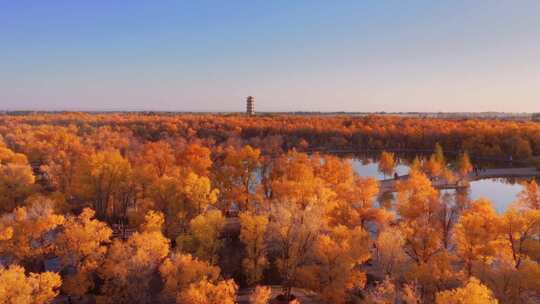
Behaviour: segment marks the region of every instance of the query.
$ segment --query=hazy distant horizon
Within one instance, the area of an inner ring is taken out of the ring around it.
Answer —
[[[0,112],[90,112],[88,113],[97,112],[166,112],[189,113],[245,113],[246,109],[245,100],[239,100],[236,109],[228,110],[221,110],[217,109],[211,110],[195,110],[183,109],[151,107],[142,107],[140,108],[127,106],[122,108],[113,106],[93,107],[86,106],[80,107],[56,107],[55,105],[42,107],[3,107],[0,105]],[[540,112],[540,108],[538,111],[498,111],[494,110],[472,111],[439,111],[435,110],[429,111],[416,110],[406,111],[379,110],[367,111],[359,110],[357,111],[341,109],[331,110],[309,110],[301,109],[279,110],[261,110],[264,106],[261,107],[259,102],[256,103],[256,113],[296,113],[300,112],[311,113],[365,113],[376,114],[383,113],[388,114],[411,113],[459,113],[463,114],[470,113],[489,113],[512,114],[532,114]]]
[[[394,2],[386,1],[278,1],[254,3],[250,1],[219,2],[215,1],[165,1],[158,3],[138,0],[106,2],[54,1],[8,1],[0,5],[0,110],[59,111],[162,111],[189,112],[243,112],[246,95],[257,97],[256,110],[262,112],[484,112],[529,113],[540,111],[540,1],[530,0],[515,2],[423,1]]]
[[[319,114],[326,115],[330,115],[334,114],[339,115],[413,115],[415,114],[420,115],[452,114],[459,115],[502,115],[529,116],[534,114],[538,114],[538,112],[509,112],[485,111],[451,112],[426,112],[419,111],[403,112],[381,111],[305,111],[259,111],[255,114],[265,115],[263,114],[274,114],[278,115],[297,114],[315,115]],[[183,114],[199,114],[203,115],[208,114],[245,114],[245,110],[231,111],[198,111],[154,110],[124,110],[120,109],[114,110],[84,110],[70,109],[48,110],[21,109],[15,110],[10,110],[0,109],[0,113],[73,113],[86,113],[90,114],[107,113],[124,113],[128,114],[147,113],[166,114],[170,113]]]

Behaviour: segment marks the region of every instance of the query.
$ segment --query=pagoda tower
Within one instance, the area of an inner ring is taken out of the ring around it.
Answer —
[[[246,100],[246,114],[249,116],[251,116],[255,114],[255,98],[252,96],[248,96]]]

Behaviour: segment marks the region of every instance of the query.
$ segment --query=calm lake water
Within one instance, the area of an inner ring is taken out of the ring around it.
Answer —
[[[389,175],[385,177],[382,173],[378,172],[378,162],[370,160],[352,159],[352,165],[356,173],[361,176],[366,176],[373,177],[379,180],[391,178]],[[398,164],[396,168],[396,172],[400,175],[404,175],[408,174],[409,170],[409,166],[402,164]]]
[[[491,201],[498,212],[504,212],[510,204],[516,201],[523,187],[518,183],[526,180],[527,179],[515,180],[511,182],[504,179],[487,179],[471,182],[471,185],[469,194],[472,201],[481,198],[486,198]],[[378,172],[378,163],[374,160],[351,159],[354,170],[360,175],[373,177],[380,180],[384,178],[383,174]],[[404,164],[399,164],[396,170],[399,175],[403,175],[409,173],[409,167]],[[455,190],[447,190],[451,192]]]
[[[520,192],[523,190],[522,186],[518,183],[511,184],[503,179],[487,179],[471,182],[470,199],[475,200],[481,198],[487,198],[493,203],[498,212],[504,212],[510,204],[516,201]],[[527,180],[525,178],[521,181]]]

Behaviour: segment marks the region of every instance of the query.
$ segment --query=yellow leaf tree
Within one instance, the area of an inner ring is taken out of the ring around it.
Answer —
[[[219,190],[212,188],[210,179],[204,176],[200,176],[192,172],[190,172],[181,177],[171,176],[163,176],[157,179],[151,186],[149,190],[150,197],[154,200],[158,209],[166,213],[166,229],[168,237],[175,237],[186,229],[186,223],[207,210],[208,206],[213,205],[217,200]]]
[[[237,203],[240,210],[248,210],[250,203],[255,198],[255,188],[257,181],[255,172],[261,167],[261,153],[259,149],[255,149],[248,145],[238,149],[228,148],[225,154],[225,158],[219,168],[216,178],[223,200],[228,203],[227,209],[233,203]]]
[[[275,246],[278,257],[276,263],[281,276],[287,297],[290,296],[291,288],[300,283],[297,279],[298,271],[306,262],[315,245],[320,232],[324,224],[324,213],[321,207],[316,205],[308,205],[305,209],[296,204],[277,204],[272,207],[271,216],[274,220],[269,225],[269,234],[272,246]]]
[[[90,151],[81,142],[80,138],[76,135],[72,129],[67,130],[63,128],[56,128],[50,131],[51,137],[47,142],[50,146],[45,150],[47,159],[40,169],[47,173],[50,182],[55,188],[69,198],[73,195],[73,189],[77,175],[80,169],[80,164],[83,157]]]
[[[177,243],[180,249],[186,251],[193,253],[196,257],[209,262],[214,266],[218,260],[218,253],[223,244],[220,236],[225,225],[225,218],[219,210],[211,210],[194,218],[190,223],[189,233],[181,235],[177,238]]]
[[[437,293],[436,298],[436,304],[463,304],[467,303],[476,304],[496,304],[499,302],[494,298],[490,289],[481,283],[477,278],[471,277],[467,283],[464,287],[458,288],[451,290],[444,291]]]
[[[432,154],[429,158],[423,165],[423,169],[427,174],[428,176],[432,178],[439,177],[443,174],[445,168],[445,164],[440,162],[436,156]]]
[[[158,272],[158,268],[169,253],[169,240],[165,238],[161,232],[163,221],[163,214],[150,212],[146,215],[146,221],[140,232],[134,233],[127,241],[115,240],[109,250],[105,261],[102,267],[98,269],[98,273],[104,281],[101,291],[101,295],[100,300],[106,303],[148,303],[152,301],[154,295],[151,292],[150,284],[153,277]]]
[[[442,146],[438,142],[435,146],[434,152],[429,158],[423,165],[423,168],[426,174],[432,178],[439,177],[447,175],[448,172],[446,164],[446,160],[444,154]]]
[[[155,208],[165,213],[166,231],[166,236],[173,237],[179,234],[185,227],[185,221],[188,221],[187,216],[189,209],[184,202],[183,182],[181,178],[172,176],[162,176],[153,182],[148,191],[150,199],[154,202]]]
[[[396,165],[395,157],[394,153],[390,152],[383,151],[380,156],[378,166],[378,170],[386,176],[392,175],[395,169]]]
[[[540,246],[538,243],[538,239],[540,236],[540,209],[519,210],[511,207],[503,214],[501,224],[501,235],[504,240],[503,244],[510,252],[516,268],[519,268],[522,262],[526,259],[530,258],[535,259],[540,257]]]
[[[360,225],[366,229],[368,222],[374,222],[380,225],[384,225],[389,218],[384,210],[374,207],[373,203],[379,191],[378,181],[373,178],[367,178],[356,176],[351,180],[346,182],[340,183],[334,187],[336,195],[336,203],[334,208],[330,210],[329,215],[330,224],[334,225],[341,224],[353,228]]]
[[[483,198],[472,203],[471,208],[464,212],[459,219],[454,229],[454,239],[456,243],[456,254],[464,263],[467,276],[472,276],[474,263],[479,262],[483,265],[490,263],[492,260],[500,243],[499,236],[499,226],[500,220],[490,201]]]
[[[5,212],[11,212],[15,207],[20,206],[23,202],[35,189],[34,184],[35,180],[32,169],[28,163],[27,157],[24,154],[16,153],[7,148],[0,145],[0,213]]]
[[[330,211],[335,205],[335,199],[336,193],[327,185],[330,184],[317,173],[321,160],[315,156],[311,157],[304,153],[299,153],[295,151],[291,151],[276,160],[272,174],[271,191],[271,200],[277,203],[296,204],[305,209],[310,204],[320,205]]]
[[[349,291],[364,287],[365,279],[365,274],[358,270],[357,266],[365,262],[370,256],[369,248],[370,246],[370,239],[368,233],[360,227],[350,229],[344,226],[335,226],[329,233],[318,236],[313,252],[315,260],[314,263],[303,268],[309,278],[303,283],[320,293],[327,303],[346,303],[348,298]]]
[[[195,216],[205,212],[209,205],[213,205],[217,200],[219,192],[217,189],[212,188],[211,182],[209,178],[205,176],[200,176],[190,171],[184,180],[183,191],[186,201],[186,203],[192,211],[193,216]]]
[[[61,279],[59,275],[51,272],[37,273],[31,273],[27,276],[23,267],[16,265],[12,265],[6,268],[0,265],[0,304],[41,304],[48,303],[58,295],[58,289],[61,285]]]
[[[524,188],[519,197],[520,201],[520,204],[526,208],[533,209],[540,209],[540,188],[534,179],[533,181],[523,183]]]
[[[94,287],[93,273],[102,264],[107,250],[107,245],[110,241],[112,230],[104,223],[94,219],[94,211],[86,207],[78,217],[69,217],[63,225],[63,229],[55,241],[57,255],[61,257],[63,266],[71,266],[75,267],[76,271],[75,275],[66,276],[63,288],[67,293],[79,296],[84,295],[90,289]]]
[[[83,162],[77,188],[80,196],[92,202],[93,208],[96,212],[98,218],[103,219],[113,214],[120,215],[126,211],[121,198],[124,191],[129,192],[130,180],[132,172],[130,163],[116,150],[110,150],[96,153],[91,155]]]
[[[268,266],[266,247],[266,239],[265,239],[268,223],[268,215],[256,215],[249,211],[240,213],[239,217],[241,230],[240,231],[240,240],[244,243],[246,255],[242,262],[243,269],[247,279],[248,284],[256,283],[262,279],[264,269]]]
[[[219,267],[210,265],[208,262],[202,261],[195,258],[188,254],[174,253],[164,261],[162,265],[159,267],[159,271],[164,281],[163,296],[167,299],[174,301],[180,294],[182,292],[188,288],[190,284],[194,284],[206,279],[211,282],[217,282],[220,272]]]
[[[423,173],[412,170],[407,180],[398,182],[397,187],[397,210],[399,215],[402,219],[400,225],[405,241],[405,252],[418,264],[427,263],[433,256],[441,251],[442,245],[442,239],[437,219],[437,216],[441,206],[438,197],[438,191],[434,189],[429,179]]]
[[[458,159],[456,168],[458,173],[461,178],[465,178],[472,170],[473,168],[470,159],[469,155],[466,151]]]
[[[174,170],[175,162],[175,157],[172,149],[169,143],[162,141],[158,141],[156,142],[152,142],[145,145],[141,154],[141,162],[144,162],[145,165],[149,166],[151,172],[157,177],[161,177],[167,174],[169,174]]]
[[[205,304],[236,304],[236,293],[238,289],[237,285],[231,280],[221,281],[217,283],[213,283],[205,279],[197,283],[189,285],[189,287],[178,295],[176,303]]]
[[[403,248],[405,244],[405,239],[400,229],[393,227],[385,227],[385,229],[380,232],[375,242],[375,260],[385,275],[393,279],[401,273],[402,269],[405,265],[405,263],[408,259]]]
[[[187,145],[177,156],[177,161],[180,166],[190,172],[192,172],[200,176],[209,176],[209,170],[212,165],[211,150],[208,148],[196,143],[192,143]]]
[[[13,257],[16,262],[21,262],[27,265],[34,265],[42,260],[45,255],[53,252],[54,245],[49,233],[60,225],[64,223],[64,216],[54,214],[54,203],[49,200],[42,200],[27,207],[18,207],[13,212],[3,215],[0,219],[0,255],[5,255]]]

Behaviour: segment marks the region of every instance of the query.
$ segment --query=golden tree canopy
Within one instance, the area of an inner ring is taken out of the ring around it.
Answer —
[[[481,283],[477,278],[471,277],[467,283],[464,287],[458,288],[451,290],[444,291],[437,293],[436,298],[436,303],[439,304],[496,304],[499,302],[494,298],[490,289]]]
[[[23,267],[15,265],[7,267],[0,266],[0,304],[41,304],[48,303],[58,295],[58,289],[61,285],[62,281],[59,275],[51,272],[37,273],[31,273],[27,276]]]

